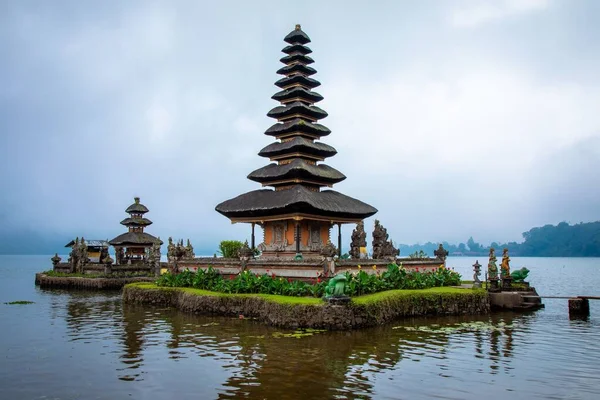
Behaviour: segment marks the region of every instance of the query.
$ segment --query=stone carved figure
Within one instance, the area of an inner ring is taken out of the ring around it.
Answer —
[[[248,261],[254,256],[254,252],[253,251],[248,244],[248,243],[247,239],[242,246],[238,251],[238,258],[239,256],[241,262],[240,273],[246,270]]]
[[[160,237],[156,242],[154,242],[149,250],[148,259],[150,266],[154,271],[155,275],[158,276],[160,275],[160,266],[161,252]]]
[[[439,245],[438,249],[434,251],[434,255],[439,259],[444,262],[445,262],[446,259],[449,253],[447,250],[445,250],[442,244],[439,244]]]
[[[108,257],[109,259],[109,253],[108,248],[104,247],[103,246],[100,252],[99,261],[100,264],[105,264],[107,259]]]
[[[320,252],[322,264],[323,264],[323,276],[330,276],[335,273],[335,262],[333,258],[338,254],[338,250],[330,240],[325,246],[323,246]]]
[[[123,263],[124,259],[125,256],[123,247],[119,247],[115,249],[115,253],[116,263],[117,265],[121,265]]]
[[[176,246],[174,245],[172,237],[169,237],[168,239],[167,254],[168,262],[172,262],[176,260],[174,258],[175,256],[175,248]]]
[[[312,225],[310,226],[309,237],[309,249],[312,251],[317,251],[321,250],[323,246],[321,240],[321,227],[318,225]]]
[[[187,239],[186,249],[186,253],[185,258],[188,259],[194,259],[195,257],[195,255],[193,247],[189,239]]]
[[[495,250],[494,248],[490,248],[489,256],[488,269],[488,280],[498,280],[498,269],[496,264],[497,260],[496,256],[495,255]]]
[[[361,248],[365,248],[367,244],[366,239],[366,233],[364,229],[364,222],[360,221],[352,232],[350,249],[349,253],[352,258],[357,259],[361,258]]]
[[[395,259],[399,254],[399,250],[394,247],[392,241],[388,240],[389,236],[386,229],[380,224],[379,220],[375,220],[375,225],[373,233],[373,259],[382,259],[391,258]]]
[[[500,273],[502,278],[507,278],[511,276],[510,273],[510,267],[509,262],[510,264],[510,259],[508,255],[508,249],[504,247],[501,265],[501,269]]]

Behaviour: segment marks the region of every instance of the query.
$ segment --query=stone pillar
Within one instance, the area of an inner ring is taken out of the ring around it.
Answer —
[[[589,317],[589,300],[586,298],[577,297],[579,298],[571,298],[568,300],[569,314],[570,318],[585,318]]]

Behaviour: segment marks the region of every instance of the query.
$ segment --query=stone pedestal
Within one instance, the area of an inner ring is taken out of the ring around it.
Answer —
[[[488,290],[491,292],[498,292],[502,289],[499,286],[499,280],[497,279],[490,279],[489,281],[489,285]]]
[[[507,290],[511,290],[512,286],[512,278],[510,277],[506,277],[502,278],[502,289]]]
[[[350,303],[351,298],[347,296],[338,297],[340,296],[336,297],[326,297],[325,300],[331,305],[345,305],[349,303]]]
[[[570,318],[587,318],[589,315],[589,300],[586,298],[572,298],[568,300],[569,314]]]

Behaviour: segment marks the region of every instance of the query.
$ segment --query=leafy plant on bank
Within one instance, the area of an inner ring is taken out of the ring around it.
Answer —
[[[239,250],[242,248],[243,244],[241,241],[233,240],[224,240],[220,242],[218,252],[222,257],[227,258],[237,258]]]
[[[199,269],[196,273],[186,270],[178,274],[167,273],[162,275],[156,282],[157,286],[174,287],[191,287],[225,293],[255,293],[302,297],[307,296],[320,297],[324,295],[326,283],[318,276],[313,279],[311,283],[279,277],[274,274],[256,274],[246,271],[226,279],[215,269],[210,266],[207,270]],[[374,273],[367,273],[359,266],[359,272],[346,271],[345,275],[347,282],[346,294],[350,296],[356,296],[396,289],[424,289],[434,287],[461,285],[461,275],[451,270],[442,267],[432,272],[406,271],[403,267],[395,264],[389,264],[384,272],[380,273],[374,265]]]

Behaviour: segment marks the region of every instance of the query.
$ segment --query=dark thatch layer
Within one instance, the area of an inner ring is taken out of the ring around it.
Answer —
[[[306,65],[314,63],[314,61],[311,57],[301,54],[295,54],[291,55],[288,55],[281,58],[280,61],[285,64],[290,64],[294,62],[296,62],[301,63]]]
[[[141,198],[137,197],[134,200],[136,201],[128,207],[125,211],[127,213],[134,213],[143,214],[149,212],[148,208],[139,202]]]
[[[284,38],[284,41],[290,44],[302,44],[310,43],[311,41],[307,34],[300,29],[300,25],[296,25],[296,29],[291,32]]]
[[[277,191],[266,189],[252,191],[223,202],[216,206],[216,211],[230,218],[257,217],[262,217],[293,213],[305,213],[327,217],[352,218],[366,218],[375,214],[377,209],[361,201],[332,190],[327,190],[318,192],[312,191],[301,185],[295,185],[288,189]]]
[[[116,246],[139,245],[151,245],[155,243],[164,244],[161,240],[147,233],[143,232],[129,232],[122,234],[109,241],[110,245]]]
[[[323,100],[323,96],[316,92],[310,91],[304,88],[300,87],[293,87],[295,88],[280,91],[275,94],[271,97],[273,100],[280,101],[284,101],[288,99],[300,98],[308,103],[315,103]]]
[[[316,123],[309,122],[299,118],[294,119],[283,123],[277,123],[272,126],[268,128],[265,134],[271,136],[276,136],[288,133],[298,132],[305,133],[321,137],[322,136],[328,136],[331,132],[328,128],[320,124]]]
[[[281,79],[275,82],[275,85],[281,88],[287,87],[296,84],[306,87],[311,88],[311,89],[320,86],[321,84],[320,82],[312,78],[303,76],[304,75],[296,74],[288,77],[281,78]]]
[[[314,68],[301,64],[293,64],[291,65],[287,65],[281,68],[277,72],[277,74],[285,75],[289,75],[295,73],[302,74],[306,76],[310,76],[315,74],[318,72]]]
[[[328,113],[316,106],[308,106],[302,102],[296,101],[297,102],[290,103],[283,106],[278,106],[274,108],[267,113],[267,116],[272,118],[281,119],[297,114],[319,120],[327,117]]]
[[[270,157],[292,153],[296,153],[298,152],[323,157],[331,157],[337,153],[336,149],[324,143],[318,142],[314,142],[305,138],[299,137],[294,137],[293,139],[285,142],[275,142],[263,148],[258,154],[259,156],[266,157]]]
[[[290,179],[304,179],[319,182],[323,184],[323,186],[340,182],[347,178],[346,176],[336,169],[324,164],[316,165],[312,165],[301,159],[295,159],[287,164],[279,165],[273,163],[252,172],[248,175],[248,179],[258,182],[267,184],[274,181]]]
[[[147,226],[152,224],[152,221],[146,218],[133,218],[130,217],[126,218],[120,222],[122,225],[129,226]]]
[[[312,53],[312,50],[308,47],[303,45],[297,44],[293,44],[295,45],[289,45],[282,49],[282,52],[288,54],[288,55],[295,54],[299,54],[304,55]]]

